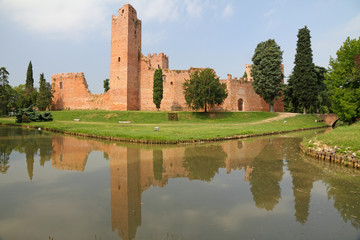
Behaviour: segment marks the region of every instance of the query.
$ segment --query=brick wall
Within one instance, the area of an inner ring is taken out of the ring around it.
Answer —
[[[63,73],[52,75],[52,84],[55,91],[53,104],[55,109],[96,109],[119,110],[156,110],[153,100],[153,78],[155,70],[160,66],[163,70],[163,97],[160,110],[167,111],[172,111],[189,110],[186,105],[183,93],[183,84],[185,79],[189,79],[190,74],[197,69],[191,68],[188,70],[169,70],[169,57],[162,53],[144,56],[141,52],[141,22],[137,17],[136,11],[129,3],[118,10],[118,16],[112,16],[110,71],[110,90],[104,94],[91,94],[89,90],[83,73]],[[248,79],[238,78],[233,79],[230,74],[227,79],[220,81],[227,84],[229,94],[223,105],[215,107],[212,111],[268,111],[269,107],[267,103],[255,93],[252,87],[251,65],[246,64],[245,69]],[[275,105],[275,111],[283,111],[284,107],[282,101],[277,101]]]

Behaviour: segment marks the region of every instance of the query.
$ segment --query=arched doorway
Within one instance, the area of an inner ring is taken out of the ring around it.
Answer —
[[[238,101],[238,111],[243,111],[243,100],[241,97]]]

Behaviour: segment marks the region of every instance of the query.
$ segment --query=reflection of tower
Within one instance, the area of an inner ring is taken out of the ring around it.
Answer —
[[[137,227],[141,225],[141,194],[140,171],[140,150],[135,148],[119,148],[116,158],[115,156],[110,157],[111,187],[111,201],[112,223],[112,230],[117,229],[120,237],[125,240],[135,238]]]

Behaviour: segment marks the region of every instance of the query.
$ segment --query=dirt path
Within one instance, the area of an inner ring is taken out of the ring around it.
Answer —
[[[260,121],[248,123],[249,124],[254,124],[265,123],[274,121],[284,119],[289,117],[293,117],[299,114],[297,113],[293,113],[283,112],[279,112],[279,115],[275,117],[266,119]]]

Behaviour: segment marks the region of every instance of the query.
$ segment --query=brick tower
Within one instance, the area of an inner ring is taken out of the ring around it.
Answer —
[[[110,89],[115,96],[112,100],[121,105],[121,110],[139,110],[139,71],[141,52],[141,22],[137,17],[137,11],[129,4],[127,4],[118,10],[118,16],[112,16],[111,43],[110,77]]]

